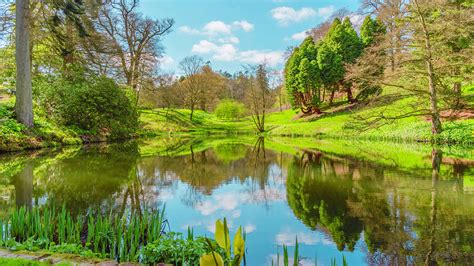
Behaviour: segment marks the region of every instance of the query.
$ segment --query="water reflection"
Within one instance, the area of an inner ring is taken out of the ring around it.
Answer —
[[[341,152],[336,143],[320,147],[326,149],[295,148],[282,142],[260,138],[255,140],[168,140],[164,143],[130,143],[70,149],[61,151],[14,155],[0,157],[0,186],[2,195],[0,203],[5,208],[12,205],[64,205],[75,212],[84,213],[90,208],[99,208],[105,211],[123,212],[128,208],[138,215],[146,208],[159,208],[166,204],[168,218],[174,230],[186,230],[187,226],[193,226],[198,234],[212,234],[215,219],[226,216],[233,231],[239,225],[244,226],[249,238],[249,265],[268,265],[272,258],[276,258],[276,245],[293,245],[296,236],[301,244],[300,251],[308,263],[317,256],[319,263],[328,264],[333,257],[341,258],[341,251],[352,264],[393,265],[454,263],[471,265],[474,261],[474,194],[470,194],[474,173],[470,157],[452,156],[452,149],[444,153],[441,149],[411,149],[412,153],[406,155],[410,160],[405,161],[376,146],[358,146],[359,153],[372,155],[363,159],[352,154]],[[384,150],[391,145],[383,144]]]

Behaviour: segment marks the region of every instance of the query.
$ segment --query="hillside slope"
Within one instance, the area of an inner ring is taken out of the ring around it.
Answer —
[[[410,116],[395,120],[381,120],[376,123],[367,123],[367,117],[376,116],[382,113],[386,116],[394,116],[405,113],[416,106],[415,99],[393,91],[388,91],[369,103],[359,103],[347,106],[343,101],[335,102],[332,107],[324,107],[322,115],[315,115],[307,117],[300,117],[295,110],[288,110],[270,113],[267,117],[266,122],[267,134],[278,136],[318,136],[352,138],[421,141],[428,141],[432,140],[430,120],[425,116]],[[252,120],[248,117],[239,121],[224,121],[219,119],[213,114],[202,111],[195,112],[193,121],[189,121],[189,110],[179,109],[166,110],[156,109],[152,110],[142,110],[141,119],[144,134],[238,134],[254,134]],[[443,113],[443,122],[444,131],[440,137],[440,142],[474,143],[474,85],[464,89],[464,99],[465,107],[460,111],[453,113],[447,112]]]

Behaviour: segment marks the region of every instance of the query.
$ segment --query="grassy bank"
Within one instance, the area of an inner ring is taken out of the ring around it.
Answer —
[[[12,151],[26,149],[35,149],[39,148],[63,145],[74,145],[81,144],[83,141],[80,136],[81,132],[72,128],[63,127],[58,125],[52,121],[43,113],[35,112],[35,127],[31,129],[28,129],[14,119],[14,99],[10,98],[0,100],[0,151]]]
[[[288,110],[272,112],[267,115],[266,122],[267,134],[274,136],[312,137],[349,138],[372,140],[420,141],[427,142],[432,141],[431,124],[427,116],[412,116],[380,123],[364,124],[362,117],[383,113],[387,116],[394,115],[407,111],[414,106],[414,99],[389,91],[371,103],[360,103],[352,105],[348,105],[341,101],[335,103],[332,107],[327,106],[323,109],[324,114],[300,118],[295,110]],[[218,119],[214,114],[196,110],[193,120],[189,120],[189,110],[181,109],[166,110],[162,109],[153,110],[143,110],[141,114],[142,134],[149,135],[172,134],[255,134],[252,121],[249,117],[236,121],[226,121]],[[465,116],[446,115],[443,121],[444,130],[437,141],[444,143],[474,144],[474,120],[468,116],[472,114],[474,99],[474,87],[465,88],[464,101],[468,104],[462,112]]]
[[[73,126],[64,126],[59,124],[53,120],[40,108],[34,108],[35,124],[33,128],[29,129],[16,121],[14,115],[14,98],[0,98],[0,152],[25,150],[30,149],[37,149],[51,147],[74,145],[81,145],[87,143],[104,142],[110,140],[106,132],[98,132],[82,130]]]
[[[430,120],[423,116],[413,116],[378,124],[369,125],[361,130],[362,120],[359,118],[377,114],[394,115],[413,107],[414,99],[389,90],[375,101],[368,103],[359,103],[352,105],[348,105],[341,100],[335,102],[333,106],[324,106],[322,115],[305,117],[299,117],[296,110],[287,110],[271,112],[267,115],[266,123],[267,135],[275,136],[337,138],[349,138],[367,140],[414,141],[428,142],[432,140]],[[14,99],[4,96],[0,100],[0,151],[10,151],[69,145],[79,145],[85,143],[107,141],[106,137],[97,132],[88,132],[72,127],[67,127],[59,125],[50,119],[45,113],[35,109],[35,125],[34,129],[28,129],[15,121],[13,111]],[[228,121],[219,119],[213,114],[198,110],[194,112],[193,121],[189,119],[190,111],[185,109],[145,109],[140,111],[140,124],[139,135],[144,136],[175,135],[254,135],[255,131],[251,118],[246,117],[236,121]],[[446,116],[443,120],[443,132],[437,141],[444,143],[474,144],[474,121],[472,117],[474,106],[474,86],[464,88],[464,101],[467,105],[460,113],[465,116]]]
[[[194,237],[192,230],[188,230],[187,236],[169,231],[162,211],[145,209],[141,214],[128,212],[121,214],[103,214],[107,211],[96,211],[90,210],[83,214],[74,214],[63,207],[62,209],[51,207],[38,207],[30,208],[22,207],[9,210],[0,217],[0,248],[24,254],[32,253],[57,254],[67,254],[90,260],[106,260],[120,262],[137,262],[145,264],[168,263],[175,265],[187,264],[196,265],[201,255],[210,251],[208,244],[215,246],[215,242],[201,237]]]

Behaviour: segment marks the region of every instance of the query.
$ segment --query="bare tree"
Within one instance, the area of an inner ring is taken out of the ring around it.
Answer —
[[[250,71],[246,71],[251,74],[248,77],[246,81],[246,101],[251,114],[252,119],[257,131],[261,133],[265,131],[265,118],[267,110],[271,107],[272,99],[272,95],[269,84],[268,70],[266,64],[263,63],[256,66],[251,66]]]
[[[12,9],[13,3],[9,0],[0,0],[0,39],[1,41],[4,36],[12,34],[11,33],[11,31],[14,27],[14,16],[13,7]]]
[[[202,73],[204,65],[204,61],[201,57],[197,56],[187,56],[179,63],[179,67],[184,75],[184,80],[180,83],[180,87],[182,91],[185,105],[190,109],[190,120],[192,121],[195,108],[199,105],[200,97],[203,92]]]
[[[403,26],[403,18],[406,14],[406,8],[407,0],[362,0],[361,9],[364,10],[370,14],[373,14],[385,24],[387,28],[386,48],[390,63],[390,68],[393,72],[398,64],[403,50],[402,47],[402,42],[404,37],[407,33],[406,27]]]
[[[17,69],[16,78],[16,97],[15,108],[17,120],[21,123],[28,127],[33,127],[34,123],[33,117],[32,88],[31,74],[30,49],[30,38],[29,34],[30,30],[29,23],[30,25],[30,4],[29,0],[16,0],[16,71]]]
[[[111,43],[109,49],[112,53],[109,59],[117,63],[120,75],[125,79],[127,85],[133,88],[136,92],[138,102],[141,83],[143,77],[158,65],[158,60],[161,53],[160,41],[163,36],[171,31],[171,29],[174,24],[174,20],[169,18],[160,20],[160,19],[155,20],[145,17],[138,12],[139,0],[107,0],[100,9],[97,22],[97,29],[106,36]]]

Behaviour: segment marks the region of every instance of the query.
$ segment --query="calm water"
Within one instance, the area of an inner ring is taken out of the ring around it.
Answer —
[[[142,142],[23,153],[0,156],[0,205],[2,209],[15,205],[65,205],[74,212],[83,213],[91,206],[122,213],[126,208],[138,213],[145,208],[159,208],[165,206],[171,229],[184,232],[189,225],[200,235],[213,235],[215,219],[227,217],[233,232],[241,224],[247,233],[248,265],[270,265],[272,260],[276,260],[277,246],[288,245],[292,254],[296,236],[300,245],[301,265],[313,265],[316,258],[319,265],[329,265],[332,258],[337,258],[340,265],[343,253],[351,265],[376,264],[432,264],[436,262],[474,264],[474,163],[471,149],[451,148],[434,149],[426,146],[379,143],[372,145],[357,143],[305,141],[286,139],[273,140],[235,139],[161,139]]]

